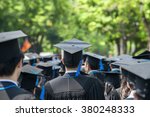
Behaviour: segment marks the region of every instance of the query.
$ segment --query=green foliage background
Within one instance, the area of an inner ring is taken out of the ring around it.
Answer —
[[[32,43],[32,47],[29,51],[36,52],[46,51],[55,52],[59,52],[53,45],[63,40],[77,38],[85,41],[91,43],[92,47],[87,51],[95,52],[104,55],[130,54],[136,54],[144,50],[150,48],[150,0],[0,0],[0,32],[16,30],[22,30],[29,35],[30,41]]]

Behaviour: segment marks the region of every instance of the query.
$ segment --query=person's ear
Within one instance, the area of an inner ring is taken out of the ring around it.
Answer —
[[[91,69],[89,64],[87,64],[87,68],[89,72]]]
[[[18,69],[22,68],[23,62],[22,64],[22,60],[20,60],[17,65],[17,68],[20,68]]]

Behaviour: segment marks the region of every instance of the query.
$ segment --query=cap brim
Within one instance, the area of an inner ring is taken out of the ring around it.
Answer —
[[[58,44],[54,45],[54,46],[63,50],[71,54],[73,54],[77,52],[81,51],[86,48],[90,47],[91,45],[85,42],[81,41],[77,39],[71,39],[73,40],[65,41],[64,41]]]
[[[0,33],[0,43],[3,42],[4,42],[16,39],[23,37],[24,37],[28,36],[20,30],[18,31],[4,32]]]

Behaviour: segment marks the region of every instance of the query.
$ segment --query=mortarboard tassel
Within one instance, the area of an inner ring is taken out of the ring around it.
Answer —
[[[39,83],[39,78],[37,76],[36,81],[35,87],[36,86],[37,87]]]
[[[99,65],[100,71],[103,71],[104,69],[103,62],[102,64],[102,59],[100,59]]]
[[[82,63],[82,60],[80,60],[77,71],[75,77],[78,77],[79,76]]]
[[[45,91],[45,87],[43,85],[42,88],[40,96],[40,100],[44,100],[45,98],[44,99]]]

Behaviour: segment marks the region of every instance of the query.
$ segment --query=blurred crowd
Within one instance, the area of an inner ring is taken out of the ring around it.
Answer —
[[[17,99],[22,100],[26,99],[28,100],[32,99],[43,100],[149,100],[150,98],[150,51],[146,50],[140,54],[136,56],[125,55],[114,56],[110,58],[103,55],[88,52],[84,49],[93,47],[89,43],[76,39],[66,40],[53,46],[61,49],[61,53],[51,54],[53,53],[47,52],[35,53],[31,52],[27,52],[23,47],[21,52],[18,42],[18,38],[27,36],[21,31],[14,31],[10,32],[0,33],[0,55],[1,53],[0,62],[0,99],[6,100],[9,99]]]

